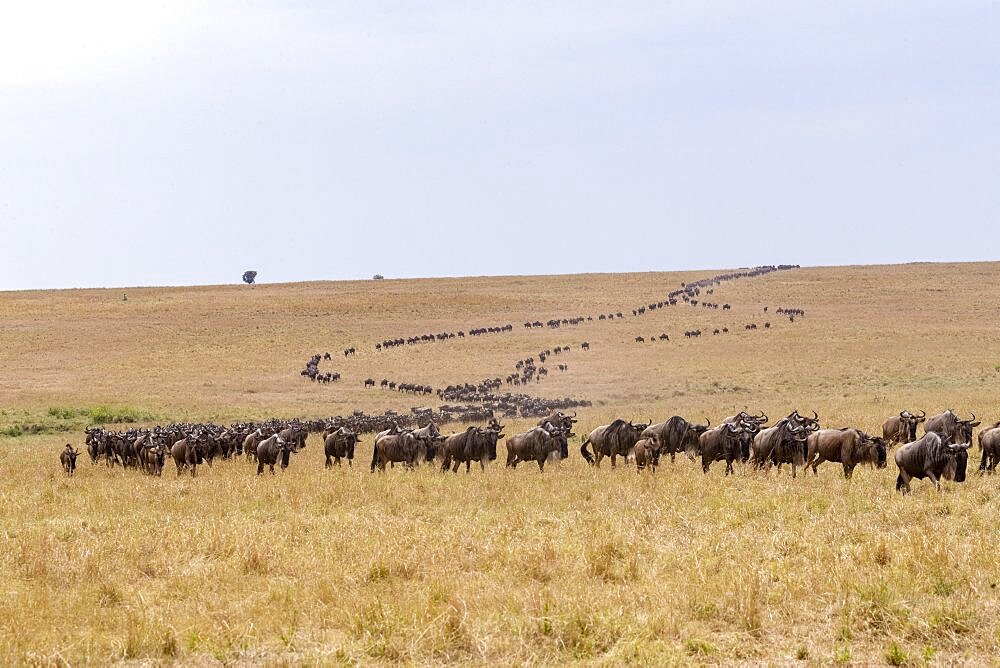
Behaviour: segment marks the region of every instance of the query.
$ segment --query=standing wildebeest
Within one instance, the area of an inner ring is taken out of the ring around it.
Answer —
[[[140,467],[144,469],[148,474],[158,476],[162,475],[166,452],[166,446],[158,442],[157,444],[143,449],[139,454],[140,460]]]
[[[634,455],[638,473],[641,473],[647,466],[654,474],[658,461],[660,448],[657,439],[655,438],[642,438],[634,445]]]
[[[915,441],[917,437],[917,425],[926,420],[926,413],[923,411],[919,411],[919,415],[914,414],[904,409],[898,416],[893,416],[887,419],[883,425],[883,438],[888,446]]]
[[[453,471],[457,473],[461,463],[465,462],[467,474],[471,467],[471,462],[478,461],[481,466],[481,470],[485,470],[486,463],[496,459],[496,451],[497,441],[505,437],[502,432],[503,426],[496,422],[496,427],[485,429],[477,427],[469,427],[466,431],[447,437],[441,446],[443,456],[442,471],[446,471],[454,460],[454,467]]]
[[[196,474],[196,469],[199,461],[198,450],[198,439],[192,434],[187,434],[185,437],[175,442],[171,448],[171,455],[175,462],[177,469],[177,475],[179,476],[185,468],[190,468],[193,478]]]
[[[696,449],[699,436],[709,428],[711,422],[707,418],[704,425],[691,423],[679,416],[674,416],[661,423],[648,425],[640,434],[640,438],[653,438],[657,440],[659,450],[656,456],[658,462],[659,454],[670,453],[672,463],[677,452],[685,451],[687,448]]]
[[[76,467],[76,458],[80,453],[73,448],[72,444],[67,443],[64,450],[60,453],[60,461],[63,469],[67,475],[73,475]]]
[[[342,426],[339,429],[326,431],[324,439],[325,467],[330,468],[334,462],[337,466],[341,466],[341,458],[347,458],[350,467],[352,464],[356,445],[359,441],[358,435],[354,432]]]
[[[948,435],[930,431],[919,440],[905,444],[896,451],[894,458],[899,470],[895,488],[905,494],[910,491],[910,480],[914,478],[929,478],[940,492],[940,478],[953,479],[956,483],[965,481],[968,456],[967,450],[972,444],[950,444]]]
[[[550,424],[548,428],[536,426],[527,432],[515,435],[508,439],[507,446],[508,453],[506,466],[513,468],[521,461],[537,461],[540,471],[544,471],[544,464],[551,453],[560,451],[564,436],[561,429]]]
[[[796,410],[789,416],[778,421],[774,426],[760,431],[754,438],[751,448],[751,458],[757,468],[770,468],[771,464],[791,463],[792,467],[792,476],[796,477],[797,467],[803,465],[807,454],[807,438],[813,424],[818,426],[818,422],[799,416]]]
[[[872,437],[857,429],[843,428],[845,429],[822,429],[809,435],[807,441],[807,454],[805,467],[813,466],[814,475],[818,475],[817,469],[819,464],[825,461],[842,463],[845,478],[851,478],[856,465],[866,463],[883,469],[886,465],[886,447],[883,438]]]
[[[371,466],[371,472],[375,471],[376,467],[381,471],[385,471],[386,465],[391,462],[402,462],[407,468],[413,468],[421,461],[426,459],[427,449],[424,441],[416,437],[412,431],[404,431],[399,434],[391,434],[380,436],[376,441],[374,445]]]
[[[444,439],[433,419],[423,428],[412,430],[412,434],[420,443],[423,449],[423,454],[418,462],[423,461],[432,462],[436,456],[436,452],[440,442]]]
[[[733,460],[742,459],[744,428],[743,422],[735,423],[725,422],[715,428],[702,432],[699,437],[698,443],[702,461],[703,472],[707,474],[712,462],[726,460],[725,476],[734,473]]]
[[[603,425],[594,429],[584,441],[581,447],[581,453],[588,463],[599,467],[600,462],[603,457],[611,457],[611,467],[616,467],[616,456],[628,457],[636,443],[640,440],[642,432],[651,425],[651,422],[636,425],[618,418],[609,425]],[[593,456],[588,450],[588,445],[592,446],[594,451]]]
[[[293,443],[282,439],[278,434],[275,434],[259,442],[257,446],[257,458],[258,464],[257,475],[262,475],[265,464],[269,467],[271,474],[275,473],[275,465],[280,460],[283,469],[287,467],[290,455],[294,447]]]
[[[263,431],[258,427],[257,429],[246,436],[243,440],[243,451],[246,455],[247,461],[250,461],[256,458],[257,448],[260,441],[264,439]]]
[[[949,436],[949,443],[954,445],[963,444],[972,444],[973,428],[981,424],[973,413],[970,420],[962,420],[949,408],[944,412],[927,419],[925,423],[925,433],[935,432]]]
[[[996,422],[992,427],[982,430],[979,434],[979,442],[982,452],[982,457],[979,469],[980,472],[994,473],[997,465],[1000,461],[1000,422]]]

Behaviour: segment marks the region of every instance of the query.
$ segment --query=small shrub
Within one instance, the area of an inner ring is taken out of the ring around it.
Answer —
[[[908,658],[906,654],[896,642],[892,642],[887,651],[885,657],[887,664],[894,666],[901,666],[906,665]]]

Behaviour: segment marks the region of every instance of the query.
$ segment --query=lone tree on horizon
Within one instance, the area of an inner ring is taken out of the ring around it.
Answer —
[[[254,284],[257,273],[258,272],[250,270],[244,272],[242,278],[243,282],[247,283],[249,286]]]

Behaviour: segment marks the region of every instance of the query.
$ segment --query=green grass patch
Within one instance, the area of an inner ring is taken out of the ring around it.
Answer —
[[[43,414],[27,411],[0,411],[0,437],[14,438],[28,435],[64,433],[81,431],[87,426],[113,424],[130,424],[156,421],[159,417],[152,412],[127,405],[98,405],[98,406],[78,408],[72,407],[50,407]]]

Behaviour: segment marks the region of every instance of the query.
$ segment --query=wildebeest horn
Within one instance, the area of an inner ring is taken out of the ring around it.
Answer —
[[[815,410],[814,412],[814,416],[813,420],[816,421],[818,421],[818,415]]]
[[[919,417],[918,415],[919,420],[922,420],[926,418],[926,412],[922,410],[921,409]]]
[[[901,411],[899,415],[900,417],[905,419],[911,416],[908,411],[904,410],[902,411]]]
[[[762,410],[760,414],[761,415],[757,416],[756,416],[758,420],[768,421],[768,417]]]
[[[710,419],[706,417],[706,427],[708,427],[712,424],[711,423]]]

